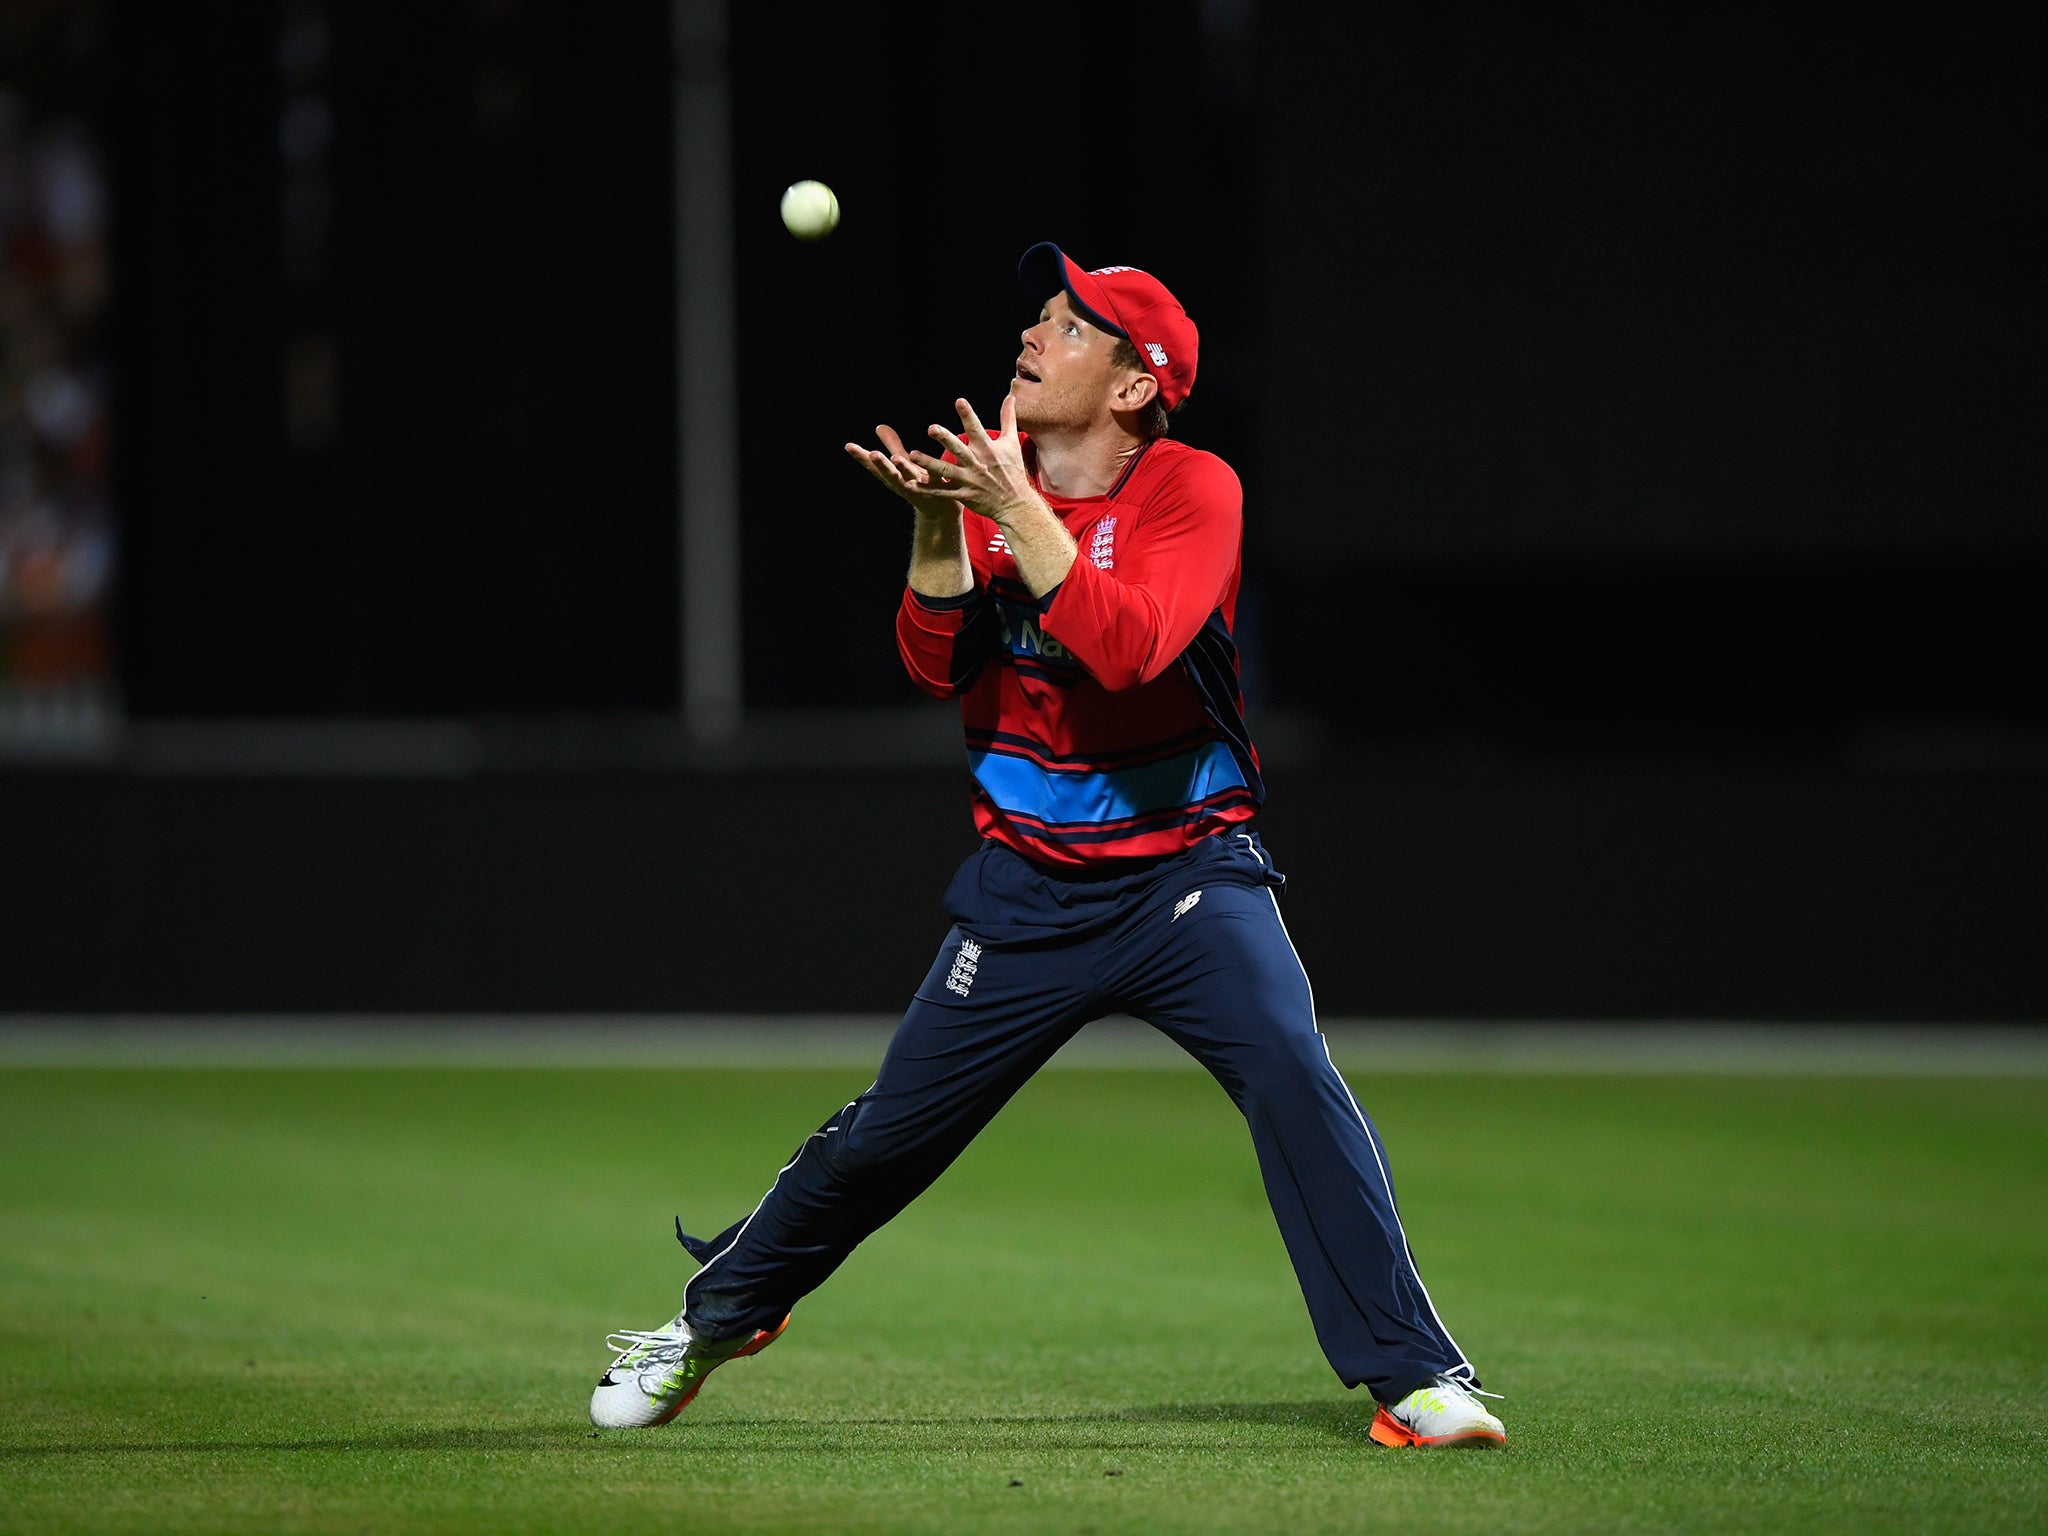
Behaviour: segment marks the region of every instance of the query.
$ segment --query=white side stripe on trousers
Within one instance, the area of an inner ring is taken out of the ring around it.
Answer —
[[[1330,1055],[1328,1038],[1322,1032],[1315,1013],[1313,984],[1288,932],[1275,895],[1269,886],[1267,892],[1283,935],[1295,959],[1309,993],[1312,1023],[1322,1044],[1326,1063],[1339,1084],[1358,1121],[1372,1151],[1390,1212],[1401,1236],[1403,1255],[1439,1331],[1459,1357],[1459,1369],[1470,1375],[1473,1367],[1443,1322],[1421,1277],[1400,1218],[1377,1138],[1349,1086]],[[1264,865],[1266,860],[1248,835],[1237,834],[1248,851]]]

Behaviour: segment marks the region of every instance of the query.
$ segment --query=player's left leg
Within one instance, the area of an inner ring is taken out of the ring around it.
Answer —
[[[1446,1398],[1446,1411],[1422,1426],[1427,1430],[1469,1421],[1480,1438],[1491,1438],[1499,1426],[1468,1394],[1478,1383],[1472,1367],[1442,1322],[1417,1269],[1397,1205],[1388,1156],[1378,1132],[1335,1066],[1317,1026],[1310,984],[1285,930],[1272,889],[1213,877],[1229,872],[1212,865],[1198,891],[1162,890],[1134,919],[1124,951],[1120,991],[1133,1011],[1165,1032],[1209,1069],[1247,1118],[1268,1196],[1323,1349],[1341,1380],[1398,1409],[1423,1390]],[[1429,1443],[1444,1436],[1421,1434],[1413,1443]]]

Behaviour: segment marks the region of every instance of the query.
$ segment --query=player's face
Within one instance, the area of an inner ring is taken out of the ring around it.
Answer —
[[[1075,309],[1064,290],[1047,301],[1037,322],[1022,332],[1022,346],[1010,390],[1021,430],[1042,432],[1057,427],[1089,427],[1109,418],[1117,387],[1130,373],[1112,361],[1118,338],[1087,321]]]

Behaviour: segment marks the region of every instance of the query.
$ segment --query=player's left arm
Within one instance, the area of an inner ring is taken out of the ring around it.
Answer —
[[[943,449],[943,457],[913,451],[906,455],[905,471],[918,475],[929,494],[968,504],[1000,526],[1021,579],[1034,595],[1042,598],[1062,581],[1078,555],[1076,543],[1032,483],[1023,455],[1014,397],[1006,394],[1000,407],[998,432],[988,433],[965,397],[954,401],[963,425],[958,433],[935,423],[927,430]]]
[[[1242,525],[1242,488],[1237,476],[1222,459],[1201,453],[1186,456],[1166,483],[1154,489],[1140,509],[1115,515],[1133,520],[1114,531],[1110,566],[1100,567],[1086,554],[1075,561],[1044,609],[1044,627],[1106,688],[1122,691],[1151,681],[1175,663],[1223,600],[1239,559]]]

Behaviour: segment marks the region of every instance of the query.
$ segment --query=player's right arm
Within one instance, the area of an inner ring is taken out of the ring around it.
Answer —
[[[908,584],[913,591],[928,597],[944,599],[962,596],[974,589],[974,576],[961,527],[962,515],[960,503],[926,493],[931,473],[912,462],[895,430],[885,424],[875,428],[884,448],[872,449],[848,442],[845,451],[912,509],[914,521]]]
[[[932,512],[919,508],[914,515],[911,556],[906,580],[911,591],[925,597],[939,599],[955,598],[971,593],[976,584],[963,530],[963,513],[957,505]]]
[[[942,698],[966,690],[995,648],[995,617],[985,586],[974,563],[963,524],[966,513],[959,502],[925,493],[931,473],[912,462],[893,428],[878,426],[881,451],[848,442],[845,450],[912,509],[913,523],[910,560],[896,624],[899,652],[912,679],[922,690]]]

